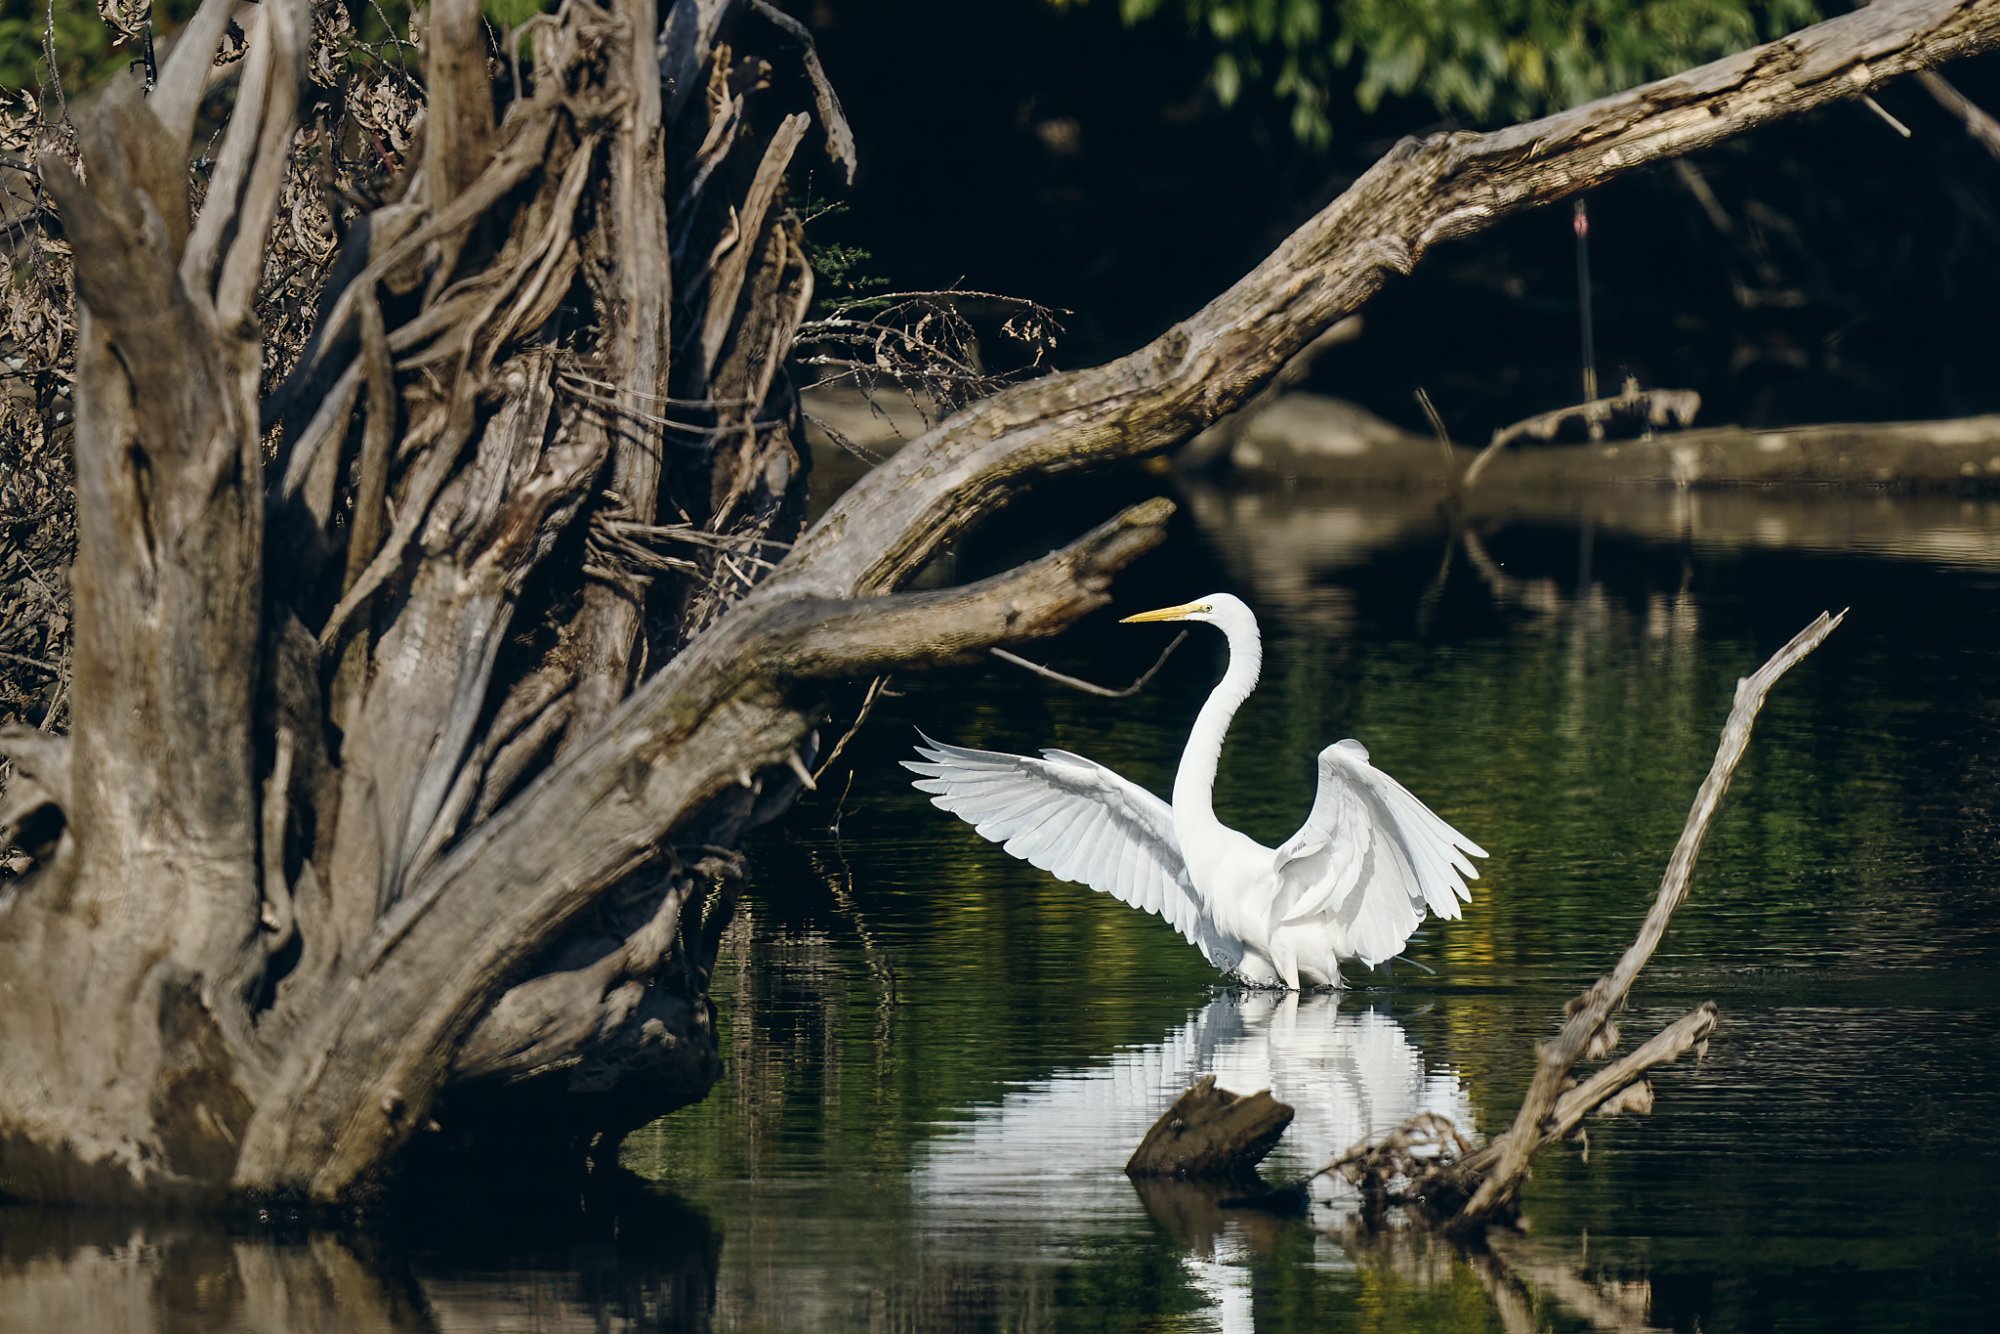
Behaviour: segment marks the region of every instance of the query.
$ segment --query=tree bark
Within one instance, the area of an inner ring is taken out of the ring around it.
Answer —
[[[807,62],[811,113],[789,109],[756,46],[799,37],[759,4],[569,0],[535,28],[532,69],[488,60],[469,0],[441,6],[426,44],[427,130],[393,81],[351,87],[346,112],[376,158],[407,131],[415,160],[391,161],[331,264],[309,341],[272,366],[257,334],[272,216],[310,192],[293,131],[343,65],[305,58],[313,27],[302,0],[257,5],[234,111],[196,211],[183,172],[212,47],[233,0],[207,0],[149,98],[114,90],[84,130],[85,177],[43,164],[73,242],[80,303],[75,722],[67,743],[28,740],[46,861],[0,905],[0,1194],[46,1198],[285,1196],[336,1205],[379,1191],[413,1134],[480,1096],[589,1084],[699,1094],[716,1069],[703,989],[732,872],[694,856],[781,810],[804,781],[827,691],[851,679],[1049,635],[1106,601],[1110,576],[1163,536],[1166,502],[1135,506],[1047,558],[962,589],[896,592],[955,535],[997,511],[1020,485],[1171,447],[1242,403],[1320,333],[1434,246],[1517,211],[2000,40],[2000,0],[1887,2],[1647,89],[1493,135],[1447,135],[1402,145],[1228,293],[1130,358],[1000,392],[947,420],[860,483],[801,536],[803,455],[785,361],[812,289],[781,178],[814,144],[849,162],[837,103]],[[512,90],[492,117],[494,69]]]

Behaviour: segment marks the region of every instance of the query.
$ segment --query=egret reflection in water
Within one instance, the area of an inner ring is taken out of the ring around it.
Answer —
[[[1470,1131],[1473,1111],[1464,1084],[1448,1070],[1431,1070],[1399,1022],[1378,1010],[1342,1006],[1336,993],[1241,991],[1220,994],[1158,1042],[1117,1053],[1108,1063],[1022,1085],[928,1145],[913,1174],[913,1190],[924,1232],[960,1254],[1018,1247],[1023,1232],[1039,1235],[1052,1247],[1083,1240],[1122,1214],[1148,1213],[1180,1244],[1183,1278],[1216,1327],[1229,1332],[1254,1328],[1256,1271],[1282,1222],[1265,1214],[1217,1208],[1219,1196],[1242,1192],[1174,1182],[1118,1186],[1125,1162],[1154,1119],[1199,1076],[1212,1073],[1220,1087],[1244,1094],[1267,1088],[1297,1113],[1268,1166],[1272,1178],[1303,1176],[1362,1139],[1388,1131],[1419,1111],[1437,1112]],[[1318,1177],[1312,1185],[1315,1222],[1337,1219],[1359,1202],[1351,1188],[1334,1177]],[[1353,1263],[1335,1246],[1324,1242],[1313,1250],[1316,1262],[1347,1270]]]
[[[1304,1175],[1362,1139],[1391,1130],[1416,1112],[1433,1111],[1470,1130],[1473,1112],[1464,1084],[1449,1070],[1431,1070],[1399,1022],[1379,1010],[1340,1006],[1338,994],[1251,991],[1221,993],[1157,1043],[1118,1052],[1107,1063],[1017,1086],[997,1104],[973,1109],[970,1119],[930,1142],[914,1175],[918,1202],[935,1206],[934,1224],[943,1230],[977,1230],[989,1224],[1013,1229],[1035,1218],[1052,1234],[1089,1215],[1141,1207],[1131,1195],[1107,1189],[1158,1115],[1199,1076],[1213,1074],[1220,1087],[1243,1094],[1267,1089],[1298,1113],[1272,1160],[1272,1176]],[[1322,1176],[1313,1185],[1319,1207],[1339,1207],[1353,1198],[1345,1184]],[[976,1214],[964,1206],[975,1198],[983,1203]]]

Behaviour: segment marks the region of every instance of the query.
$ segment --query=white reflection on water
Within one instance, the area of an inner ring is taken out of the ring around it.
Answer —
[[[1007,1247],[1035,1237],[1053,1254],[1090,1233],[1093,1223],[1133,1215],[1144,1207],[1123,1175],[1123,1165],[1155,1118],[1200,1075],[1213,1074],[1222,1088],[1245,1094],[1268,1088],[1298,1113],[1265,1170],[1272,1181],[1304,1175],[1362,1139],[1381,1134],[1419,1111],[1437,1112],[1470,1131],[1474,1116],[1464,1083],[1448,1070],[1430,1070],[1399,1022],[1377,1010],[1340,1007],[1338,995],[1254,992],[1220,994],[1159,1042],[1119,1052],[1106,1064],[1021,1085],[929,1142],[913,1173],[913,1195],[926,1233],[954,1251]],[[1252,1314],[1251,1249],[1231,1213],[1189,1226],[1162,1216],[1190,1250],[1183,1262],[1191,1287],[1208,1297],[1210,1318],[1222,1329],[1249,1328]],[[1341,1209],[1353,1199],[1347,1186],[1322,1176],[1313,1185],[1317,1210]],[[1322,1252],[1325,1263],[1346,1265],[1337,1252]]]

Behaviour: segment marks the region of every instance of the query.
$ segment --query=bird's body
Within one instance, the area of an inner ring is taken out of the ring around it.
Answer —
[[[1341,960],[1373,965],[1399,954],[1427,911],[1455,919],[1476,870],[1466,857],[1487,855],[1371,763],[1359,742],[1344,740],[1320,752],[1316,798],[1304,827],[1274,850],[1219,822],[1211,804],[1217,764],[1230,720],[1258,682],[1262,648],[1254,615],[1239,599],[1221,594],[1127,620],[1197,620],[1218,625],[1229,639],[1230,665],[1196,718],[1169,804],[1092,760],[1054,749],[1037,758],[944,745],[924,738],[916,786],[1005,850],[1066,880],[1082,883],[1165,918],[1222,970],[1258,986],[1339,985]]]

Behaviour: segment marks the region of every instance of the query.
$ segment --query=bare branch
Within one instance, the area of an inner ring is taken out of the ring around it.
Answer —
[[[1942,75],[1928,70],[1917,74],[1918,82],[1941,107],[1961,121],[1970,135],[1993,156],[2000,159],[2000,121],[1968,98]]]
[[[1146,685],[1164,665],[1168,658],[1186,638],[1188,632],[1182,630],[1164,649],[1154,663],[1129,685],[1122,688],[1110,688],[1059,672],[1021,657],[1007,650],[996,647],[990,650],[991,655],[1052,681],[1097,696],[1107,698],[1125,698],[1134,695]]]
[[[843,168],[847,184],[852,185],[858,161],[853,135],[832,85],[825,72],[809,30],[799,21],[765,0],[752,0],[755,11],[798,44],[802,65],[813,88],[818,119],[825,137],[828,155]]]
[[[1774,684],[1825,639],[1844,620],[1845,610],[1836,616],[1823,613],[1751,676],[1740,681],[1714,762],[1698,793],[1653,904],[1634,941],[1611,972],[1573,1002],[1570,1017],[1559,1035],[1541,1048],[1536,1073],[1511,1129],[1497,1141],[1498,1155],[1470,1201],[1452,1221],[1454,1229],[1479,1226],[1511,1205],[1533,1151],[1545,1140],[1544,1124],[1556,1109],[1569,1071],[1603,1032],[1663,936],[1673,912],[1686,897],[1696,861],[1723,796],[1746,749],[1757,714]]]
[[[149,97],[148,105],[175,142],[186,143],[191,138],[194,120],[216,49],[237,5],[236,0],[204,0],[197,12],[178,36]]]
[[[1490,442],[1466,468],[1459,482],[1462,487],[1471,488],[1502,449],[1522,437],[1551,441],[1568,421],[1577,420],[1598,428],[1617,414],[1640,415],[1648,427],[1684,427],[1690,424],[1702,405],[1699,392],[1691,390],[1640,390],[1635,380],[1628,379],[1618,394],[1541,413],[1496,431]]]
[[[830,750],[816,771],[810,775],[811,781],[807,787],[816,787],[817,783],[835,764],[847,746],[859,732],[890,679],[886,676],[876,676],[872,680],[853,721]]]

